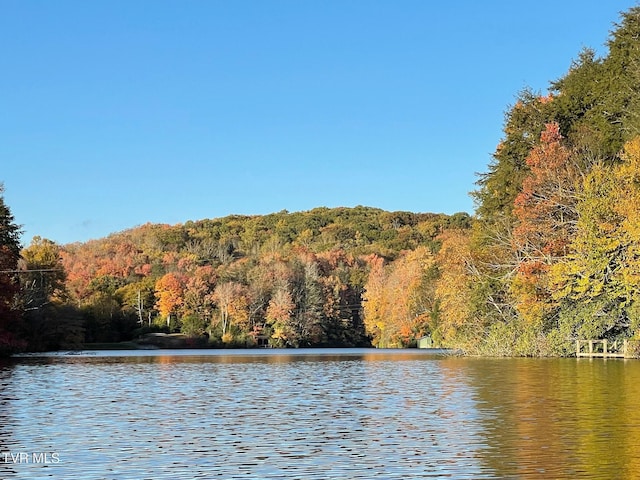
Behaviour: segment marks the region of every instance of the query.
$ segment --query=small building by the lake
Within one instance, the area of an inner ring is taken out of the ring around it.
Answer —
[[[431,337],[432,336],[426,335],[417,340],[417,347],[420,348],[433,348],[433,341]]]

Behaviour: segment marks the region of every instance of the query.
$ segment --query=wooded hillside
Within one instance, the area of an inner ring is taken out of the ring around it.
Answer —
[[[471,219],[467,214],[445,215],[390,212],[364,207],[331,209],[319,208],[306,212],[282,212],[264,216],[233,216],[172,226],[148,224],[96,240],[59,247],[39,238],[22,253],[32,269],[54,268],[55,263],[64,270],[65,280],[50,294],[52,305],[33,311],[56,320],[31,319],[36,326],[28,334],[40,349],[76,342],[111,342],[135,338],[147,331],[181,332],[208,345],[248,346],[266,342],[273,346],[406,346],[430,331],[437,301],[434,284],[439,276],[436,260],[442,243],[454,232],[470,228]],[[45,324],[67,333],[61,336],[49,331],[43,340],[34,341]],[[56,249],[52,263],[48,250]],[[372,287],[382,281],[383,287]]]

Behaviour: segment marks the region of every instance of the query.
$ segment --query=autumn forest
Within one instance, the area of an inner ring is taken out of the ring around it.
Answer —
[[[239,347],[301,347],[346,346],[409,347],[428,335],[436,346],[455,348],[468,354],[503,356],[565,356],[574,354],[576,339],[640,339],[640,50],[640,6],[624,12],[609,39],[607,56],[599,57],[589,49],[582,51],[562,78],[551,81],[548,92],[522,91],[505,115],[503,136],[485,173],[479,175],[473,195],[476,205],[475,215],[390,212],[368,207],[318,208],[304,212],[282,212],[259,216],[232,216],[169,225],[147,224],[83,243],[61,245],[36,236],[27,247],[20,244],[20,227],[0,193],[0,353],[75,348],[90,344],[138,341],[152,333],[175,334],[186,346]]]

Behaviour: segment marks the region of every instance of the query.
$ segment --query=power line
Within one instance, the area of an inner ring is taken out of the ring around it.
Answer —
[[[29,270],[0,270],[0,273],[25,273],[44,272],[57,272],[64,271],[64,269],[33,269]]]

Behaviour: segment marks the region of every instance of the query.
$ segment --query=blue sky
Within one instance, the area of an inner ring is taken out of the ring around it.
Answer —
[[[149,222],[174,224],[205,218],[358,205],[418,212],[474,212],[468,192],[474,189],[475,173],[485,171],[502,133],[504,113],[525,86],[545,93],[550,81],[563,76],[584,46],[606,54],[605,43],[620,14],[636,3],[613,0],[466,1],[436,2],[425,0],[84,0],[70,1],[0,0],[0,180],[5,186],[5,200],[22,228],[25,245],[35,234],[62,243],[87,240]]]

